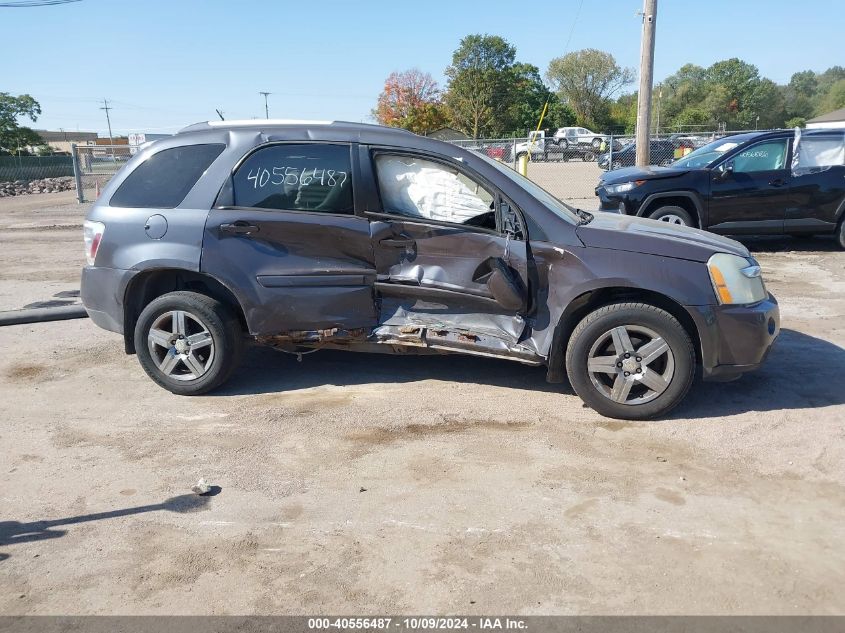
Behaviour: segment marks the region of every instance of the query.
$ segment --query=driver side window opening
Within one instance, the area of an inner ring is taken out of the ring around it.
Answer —
[[[788,139],[775,139],[754,145],[740,152],[732,159],[735,173],[746,173],[784,169],[786,168],[786,164],[788,145]]]
[[[384,212],[416,219],[439,221],[493,230],[497,229],[494,194],[478,183],[453,167],[417,157],[386,154],[380,154],[375,157],[376,172]]]

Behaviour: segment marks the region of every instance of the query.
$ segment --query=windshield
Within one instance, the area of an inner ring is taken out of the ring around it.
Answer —
[[[693,168],[697,168],[706,167],[718,159],[724,154],[738,146],[739,142],[733,141],[728,138],[714,141],[702,147],[671,163],[670,167]]]
[[[556,198],[532,181],[518,173],[518,172],[478,152],[477,156],[493,166],[501,173],[518,185],[564,220],[574,224],[579,224],[581,219],[574,209]]]

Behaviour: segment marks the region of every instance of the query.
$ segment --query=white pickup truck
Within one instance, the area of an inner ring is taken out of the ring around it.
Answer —
[[[563,127],[557,129],[553,137],[555,142],[564,148],[568,147],[589,146],[596,150],[600,149],[603,142],[608,142],[609,138],[607,135],[599,134],[582,127]]]
[[[543,130],[530,131],[527,141],[518,142],[513,146],[506,145],[504,149],[503,160],[508,161],[518,158],[522,155],[530,155],[530,161],[565,161],[573,159],[579,159],[587,162],[596,160],[596,152],[591,150],[589,146],[584,146],[561,144],[552,138],[547,138]]]

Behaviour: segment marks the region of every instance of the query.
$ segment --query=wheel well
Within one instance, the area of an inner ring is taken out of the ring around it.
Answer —
[[[681,324],[692,339],[695,350],[697,363],[701,363],[701,343],[698,331],[692,318],[683,306],[665,295],[652,291],[642,289],[621,287],[609,287],[586,292],[572,301],[563,313],[554,336],[549,356],[547,380],[551,382],[561,382],[565,381],[564,370],[565,351],[571,335],[577,325],[587,314],[605,305],[622,301],[642,302],[661,308],[676,318]]]
[[[668,196],[658,198],[650,202],[646,208],[640,213],[644,217],[648,217],[654,211],[663,206],[677,206],[687,211],[692,217],[696,227],[700,227],[701,221],[696,206],[690,198],[683,196]]]
[[[144,308],[155,299],[167,293],[179,290],[188,290],[209,296],[231,307],[238,319],[243,329],[247,330],[246,320],[240,303],[231,291],[213,277],[196,272],[177,269],[158,269],[140,273],[134,277],[124,293],[124,341],[126,353],[135,353],[134,340],[134,331],[137,320]]]

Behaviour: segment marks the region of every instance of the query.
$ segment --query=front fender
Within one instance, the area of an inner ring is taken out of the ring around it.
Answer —
[[[537,311],[531,337],[533,345],[541,356],[548,359],[557,329],[569,307],[580,297],[597,290],[614,289],[628,289],[658,294],[683,307],[714,304],[715,300],[706,266],[699,262],[607,249],[568,246],[566,250],[548,243],[531,243],[538,275],[538,292]]]

